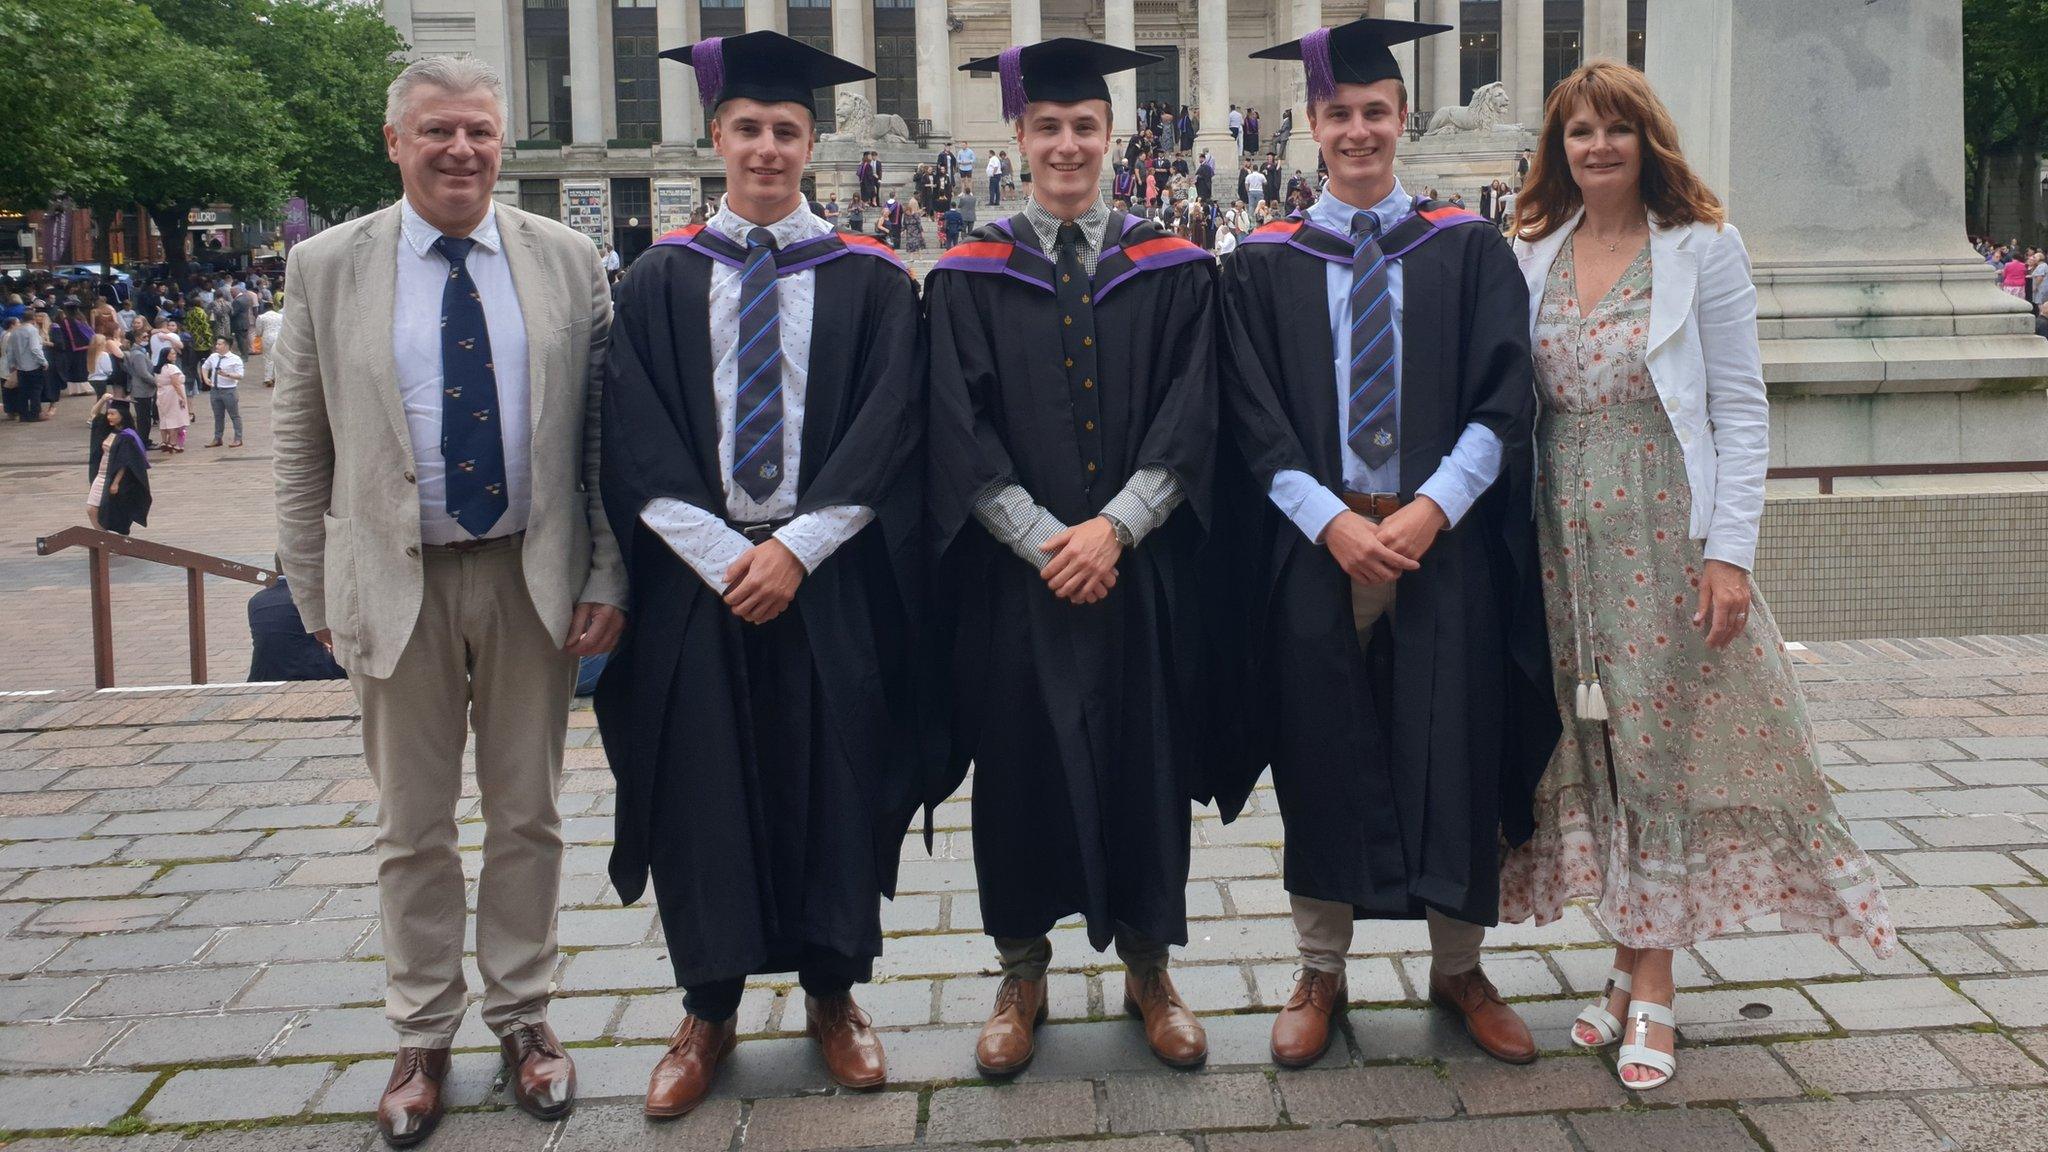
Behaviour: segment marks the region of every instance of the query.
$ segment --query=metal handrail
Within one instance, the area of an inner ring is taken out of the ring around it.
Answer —
[[[88,548],[96,689],[114,688],[114,672],[109,552],[185,569],[187,577],[188,632],[192,684],[208,682],[203,576],[209,574],[266,586],[280,578],[278,572],[180,548],[83,526],[73,526],[36,540],[36,554],[47,556],[74,546]]]

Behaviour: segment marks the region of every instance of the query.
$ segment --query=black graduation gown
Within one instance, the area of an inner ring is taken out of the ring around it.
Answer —
[[[1184,943],[1190,800],[1203,798],[1205,615],[1198,597],[1198,555],[1205,542],[1217,417],[1212,339],[1213,263],[1205,252],[1113,210],[1093,285],[1101,432],[1091,485],[1063,358],[1052,264],[1023,215],[982,227],[941,261],[928,280],[933,378],[930,469],[933,540],[949,629],[954,711],[953,780],[976,764],[972,830],[984,929],[997,937],[1036,937],[1065,915],[1085,913],[1092,945],[1106,949],[1120,925],[1162,943]],[[1080,607],[1056,599],[1037,572],[1000,544],[973,518],[974,497],[995,480],[1014,480],[1063,523],[1078,524],[1100,512],[1136,470],[1161,466],[1178,478],[1187,502],[1121,560],[1118,584],[1102,602]]]
[[[858,960],[880,955],[879,897],[893,892],[901,842],[930,765],[911,677],[922,571],[922,471],[912,466],[922,441],[925,361],[913,281],[879,242],[836,232],[783,250],[780,267],[815,266],[816,298],[800,457],[798,514],[843,504],[873,507],[877,517],[804,579],[789,610],[766,626],[745,625],[638,516],[653,497],[679,499],[728,518],[719,472],[707,303],[713,262],[743,263],[743,252],[695,226],[663,238],[639,257],[619,286],[604,395],[602,474],[604,505],[631,577],[633,611],[595,693],[595,714],[619,791],[610,878],[626,903],[638,900],[651,873],[679,985],[794,969],[803,950],[821,947]]]
[[[137,525],[147,526],[147,517],[152,505],[146,452],[139,438],[132,430],[124,429],[116,438],[113,446],[105,452],[100,466],[105,469],[107,483],[102,492],[99,517],[103,530],[126,535]],[[119,478],[119,490],[115,492],[115,480]]]
[[[1323,252],[1350,264],[1350,241],[1285,219],[1255,232],[1224,267],[1220,292],[1230,355],[1224,385],[1226,417],[1247,469],[1228,485],[1228,507],[1243,541],[1249,723],[1238,774],[1221,801],[1230,812],[1270,763],[1285,822],[1285,882],[1290,893],[1352,903],[1361,917],[1413,917],[1429,905],[1469,923],[1497,920],[1499,843],[1525,841],[1532,830],[1532,797],[1558,735],[1535,555],[1532,494],[1534,400],[1524,281],[1506,243],[1477,217],[1420,203],[1442,226],[1419,217],[1409,227],[1428,237],[1402,256],[1395,226],[1384,248],[1404,267],[1400,495],[1410,500],[1474,420],[1492,430],[1504,447],[1503,475],[1455,528],[1440,535],[1418,569],[1399,578],[1394,615],[1361,654],[1352,620],[1350,582],[1325,549],[1308,540],[1266,497],[1274,474],[1291,468],[1341,492],[1340,439]]]

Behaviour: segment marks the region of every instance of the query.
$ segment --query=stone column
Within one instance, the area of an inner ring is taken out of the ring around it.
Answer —
[[[1412,41],[1392,47],[1392,51],[1409,92],[1410,110],[1419,109],[1424,102],[1424,93],[1420,85],[1422,79],[1417,67],[1416,42]],[[1384,0],[1382,18],[1413,21],[1418,18],[1416,0]]]
[[[1583,11],[1583,34],[1582,63],[1603,58],[1627,62],[1627,0],[1585,0]]]
[[[1685,154],[1724,202],[1752,257],[1765,376],[1773,397],[1772,466],[2034,460],[2048,439],[2048,342],[2034,336],[2026,303],[1999,291],[1964,232],[1961,0],[1872,5],[1860,0],[1650,0],[1646,71],[1678,123]]]
[[[696,95],[693,70],[680,63],[663,60],[657,66],[660,97],[662,143],[689,146],[703,135],[702,110]],[[698,0],[657,0],[657,43],[664,49],[696,42],[700,25]]]
[[[1288,175],[1297,169],[1312,178],[1316,169],[1317,149],[1307,115],[1305,70],[1297,65],[1289,64],[1286,69],[1288,102],[1294,109],[1294,130],[1281,160]],[[1322,0],[1292,0],[1289,37],[1301,38],[1322,25]],[[1272,131],[1277,132],[1278,123],[1276,118]]]
[[[1199,63],[1199,83],[1197,115],[1199,122],[1195,149],[1208,148],[1218,160],[1220,180],[1223,172],[1233,170],[1235,153],[1229,131],[1228,115],[1231,102],[1230,73],[1231,58],[1228,29],[1228,0],[1201,0],[1198,4],[1198,28],[1197,59]],[[1277,116],[1269,122],[1262,114],[1261,121],[1262,136],[1278,129]],[[1224,167],[1225,158],[1233,158],[1229,168]]]
[[[602,147],[605,141],[603,130],[604,115],[603,66],[602,60],[606,47],[599,33],[597,3],[570,4],[568,11],[572,137],[575,144]]]
[[[1128,70],[1107,77],[1116,129],[1111,135],[1120,137],[1129,134],[1133,125],[1136,106],[1136,70]],[[1135,17],[1135,0],[1105,0],[1104,43],[1133,50],[1136,46]]]
[[[874,65],[874,39],[872,29],[872,0],[832,0],[832,26],[833,54],[872,70]],[[867,80],[839,86],[839,90],[857,92],[863,96],[872,108],[876,98],[874,80]]]
[[[953,105],[952,92],[954,64],[947,21],[946,0],[915,0],[915,16],[918,104],[919,117],[930,120],[933,139],[950,139],[950,117]]]
[[[1420,41],[1429,58],[1428,99],[1423,102],[1422,111],[1429,114],[1442,107],[1465,104],[1469,95],[1462,87],[1460,55],[1460,0],[1432,0],[1431,19],[1436,23],[1450,25],[1450,30]]]
[[[770,30],[787,34],[787,0],[744,0],[745,27],[749,31]],[[601,0],[589,0],[595,3]]]
[[[1548,90],[1545,84],[1545,23],[1544,0],[1515,0],[1511,10],[1503,10],[1503,61],[1513,65],[1506,75],[1512,78],[1508,86],[1512,104],[1511,115],[1532,132],[1538,131]]]
[[[1042,21],[1040,0],[1010,0],[1010,45],[1034,43],[1042,39]]]

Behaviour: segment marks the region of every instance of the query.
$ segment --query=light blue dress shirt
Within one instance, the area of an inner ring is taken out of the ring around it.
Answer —
[[[1433,475],[1416,489],[1417,496],[1427,496],[1441,508],[1453,528],[1501,473],[1503,444],[1490,430],[1477,422],[1468,425]],[[1319,542],[1327,524],[1346,508],[1341,498],[1303,471],[1287,470],[1276,473],[1268,493],[1273,502],[1310,540]],[[1327,263],[1326,286],[1333,351],[1333,387],[1338,429],[1349,426],[1350,297],[1353,271],[1349,264]],[[1344,488],[1353,493],[1398,493],[1400,489],[1399,454],[1374,469],[1346,444],[1340,444]],[[1401,408],[1404,296],[1402,260],[1391,261],[1387,273],[1392,302],[1396,419]],[[1306,214],[1311,222],[1338,235],[1351,236],[1353,218],[1361,210],[1345,203],[1326,189]],[[1390,194],[1371,209],[1383,233],[1410,215],[1413,200],[1397,180]]]

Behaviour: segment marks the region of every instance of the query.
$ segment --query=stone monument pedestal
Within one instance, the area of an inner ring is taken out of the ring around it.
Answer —
[[[1992,272],[1966,242],[1963,199],[1962,50],[1960,0],[1870,3],[1865,0],[1650,0],[1646,71],[1678,121],[1687,157],[1724,201],[1753,258],[1764,368],[1773,403],[1772,466],[1781,469],[2028,463],[2048,458],[2048,342],[2034,335],[2028,304],[1999,290]]]
[[[1462,194],[1467,209],[1479,211],[1479,191],[1496,179],[1515,187],[1517,162],[1524,149],[1534,150],[1537,137],[1518,125],[1501,125],[1493,128],[1404,139],[1397,145],[1396,174],[1410,194],[1420,196],[1428,187],[1435,187],[1440,198],[1447,199],[1454,193]]]

